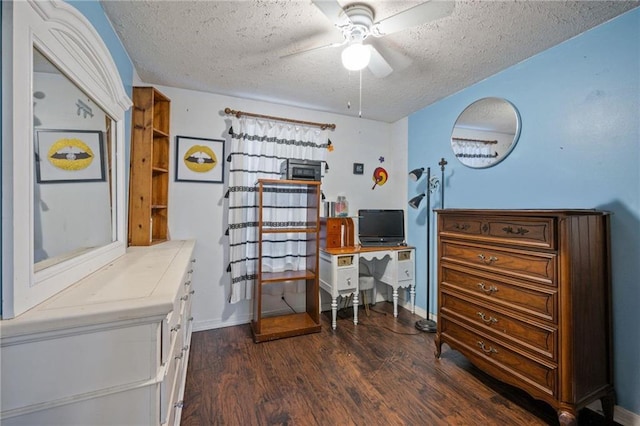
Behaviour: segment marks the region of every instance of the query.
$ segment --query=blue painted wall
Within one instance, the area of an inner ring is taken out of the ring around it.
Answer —
[[[409,168],[428,167],[439,177],[438,161],[442,157],[449,161],[445,174],[445,208],[598,208],[612,211],[612,257],[615,385],[619,406],[640,414],[640,330],[638,326],[640,307],[640,116],[640,9],[636,9],[461,91],[411,115],[409,119]],[[518,144],[507,159],[490,169],[472,169],[464,167],[451,153],[450,134],[456,118],[465,107],[477,99],[490,96],[504,97],[518,107],[522,120],[522,130]],[[417,247],[417,305],[425,306],[425,265],[426,238],[416,238],[408,241]],[[408,212],[409,235],[425,235],[425,208]],[[424,182],[409,182],[408,197],[424,191]],[[435,293],[432,289],[430,312],[436,312]],[[432,199],[432,205],[441,206],[438,189]],[[436,273],[432,267],[431,288],[435,287]]]

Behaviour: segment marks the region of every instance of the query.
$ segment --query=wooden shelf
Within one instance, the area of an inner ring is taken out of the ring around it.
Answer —
[[[318,227],[314,227],[312,228],[288,228],[284,229],[280,228],[276,229],[269,228],[265,228],[261,231],[265,234],[291,233],[314,233],[318,232]]]
[[[307,313],[298,313],[262,318],[261,321],[261,329],[258,333],[256,329],[256,321],[252,322],[252,329],[255,343],[283,338],[318,332],[321,332],[321,325]]]
[[[319,216],[320,194],[320,182],[270,179],[258,180],[258,220],[259,258],[257,282],[254,286],[254,316],[252,322],[252,330],[255,343],[259,342],[317,332],[321,331],[320,320],[319,291],[319,239],[320,225]],[[264,263],[269,257],[263,256],[264,244],[274,242],[264,238],[265,235],[282,234],[302,234],[297,237],[306,239],[302,253],[293,253],[304,257],[304,269],[292,271],[274,272],[263,272]],[[304,281],[306,295],[305,300],[305,312],[267,317],[263,316],[262,293],[263,287],[290,281]],[[301,216],[296,223],[312,224],[305,227],[278,227],[276,211],[281,211],[287,193],[296,194],[302,193],[307,196],[299,197],[299,204],[291,205],[291,209],[296,209]],[[266,226],[265,223],[274,224],[277,226]],[[273,201],[274,196],[279,201]],[[267,204],[266,199],[270,199]]]
[[[289,271],[272,273],[266,272],[261,273],[261,283],[270,283],[290,281],[312,279],[314,279],[316,275],[313,271],[309,270],[305,270],[301,271]]]
[[[168,240],[168,222],[167,218],[168,204],[170,134],[169,130],[170,116],[170,100],[153,87],[134,87],[133,94],[131,153],[131,167],[129,195],[129,244],[133,246],[145,246]]]

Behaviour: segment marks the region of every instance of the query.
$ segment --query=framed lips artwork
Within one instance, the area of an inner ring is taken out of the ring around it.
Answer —
[[[36,177],[38,183],[59,183],[105,181],[105,155],[103,143],[103,135],[102,131],[78,130],[58,130],[36,129],[35,137]]]
[[[176,181],[214,183],[223,183],[224,177],[224,140],[220,139],[211,139],[182,136],[176,136]]]

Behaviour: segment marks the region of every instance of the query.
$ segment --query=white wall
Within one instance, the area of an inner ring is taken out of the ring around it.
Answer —
[[[230,120],[222,111],[227,107],[238,110],[308,121],[335,123],[337,128],[328,135],[335,149],[327,154],[328,172],[323,181],[323,191],[329,201],[346,194],[351,215],[361,208],[406,208],[407,168],[407,119],[392,124],[225,96],[162,86],[155,87],[171,99],[171,181],[169,191],[169,230],[171,239],[197,238],[196,254],[197,261],[193,279],[196,295],[193,306],[194,330],[200,330],[246,323],[251,320],[251,301],[246,301],[235,304],[228,304],[229,287],[227,238],[224,234],[227,225],[224,196],[227,186],[227,178],[223,184],[175,182],[175,136],[187,136],[227,140],[225,158],[229,151],[228,127]],[[377,166],[383,166],[390,173],[387,183],[372,190],[373,183],[372,174]],[[287,309],[279,297],[274,297],[268,310]],[[353,162],[365,163],[364,175],[353,175]],[[300,295],[288,295],[295,304]],[[225,175],[228,171],[228,163],[224,158]],[[384,156],[384,163],[378,160]]]

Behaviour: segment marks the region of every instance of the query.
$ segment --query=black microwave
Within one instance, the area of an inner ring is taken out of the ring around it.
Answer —
[[[280,166],[281,179],[298,180],[302,180],[321,181],[321,161],[292,159],[287,159],[282,162]]]

